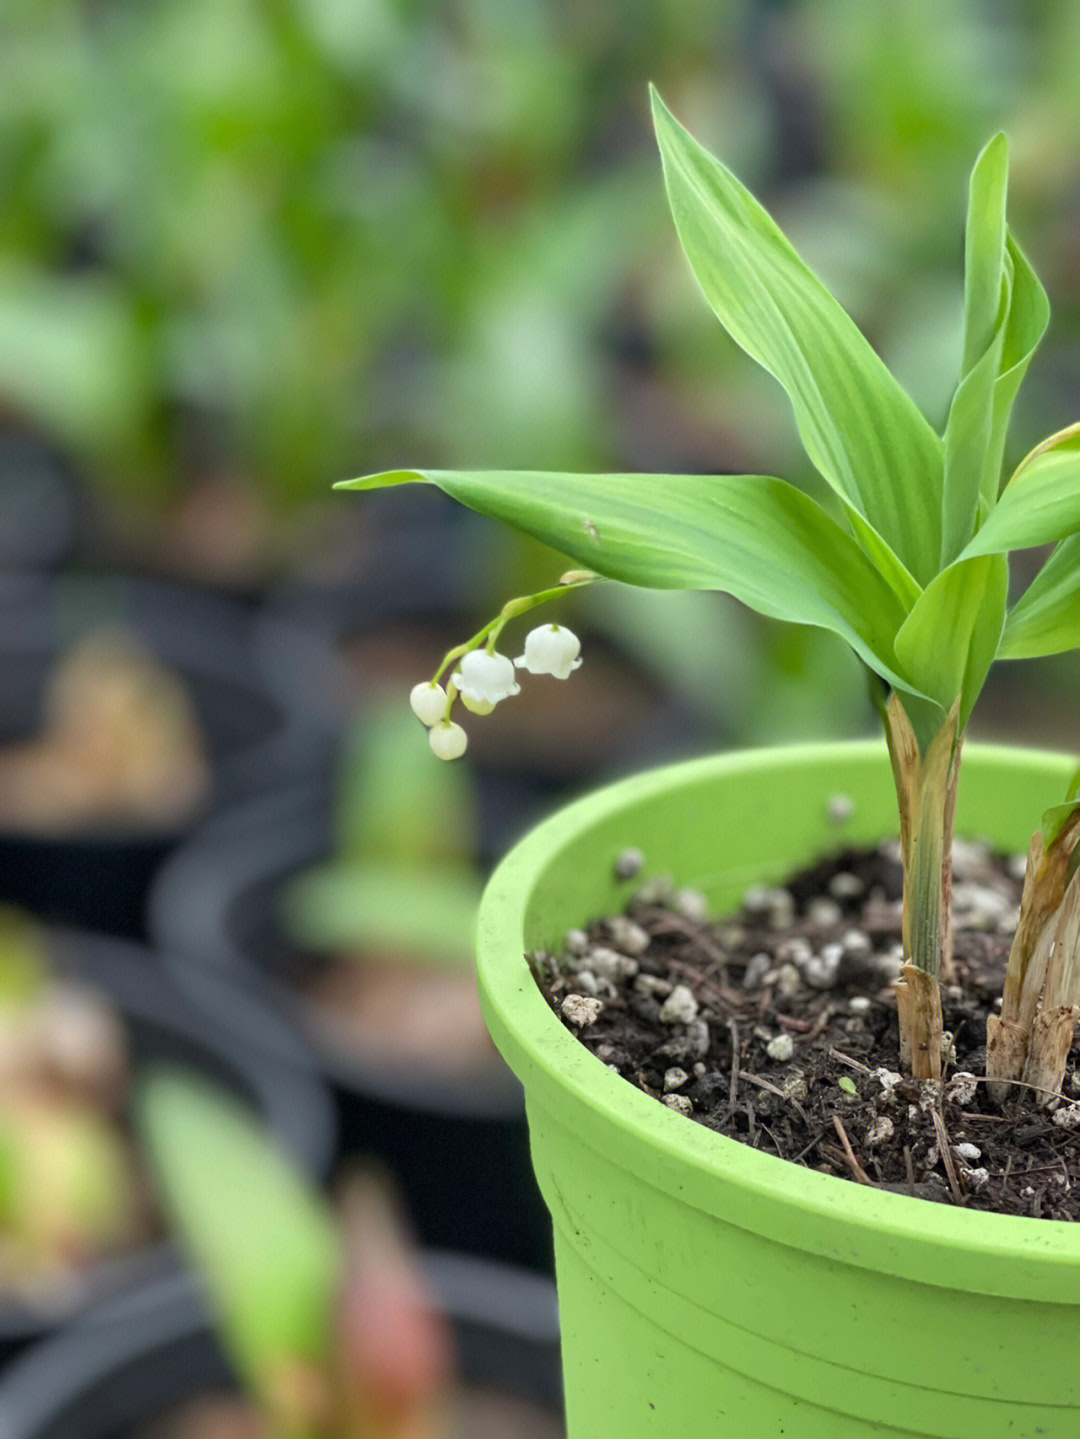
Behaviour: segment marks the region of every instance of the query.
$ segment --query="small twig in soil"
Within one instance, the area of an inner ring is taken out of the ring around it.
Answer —
[[[811,1038],[815,1037],[827,1028],[835,1011],[835,1006],[829,1003],[825,1003],[813,1022],[809,1024],[804,1032]],[[796,1027],[789,1019],[787,1027]],[[782,1016],[777,1016],[777,1020],[783,1020]]]
[[[865,1075],[872,1075],[873,1071],[870,1067],[830,1046],[828,1052],[830,1057],[850,1068]]]
[[[734,1114],[737,1101],[739,1069],[740,1047],[738,1028],[735,1018],[731,1015],[727,1021],[732,1043],[732,1063],[729,1087],[729,1100],[730,1112]]]
[[[763,1123],[760,1127],[762,1133],[766,1135],[772,1143],[774,1152],[778,1155],[782,1155],[783,1151],[781,1146],[773,1132],[766,1126]]]
[[[806,1155],[821,1144],[822,1138],[822,1132],[819,1128],[812,1136],[806,1145],[795,1154],[791,1156],[791,1162],[796,1163],[801,1162]]]
[[[1053,1098],[1064,1098],[1059,1090],[1052,1090],[1048,1088],[1039,1086],[1017,1079],[1003,1079],[999,1080],[995,1077],[994,1082],[1022,1089],[1028,1089],[1034,1093],[1047,1095]],[[981,1075],[976,1077],[981,1082],[987,1082],[988,1076]]]
[[[950,1189],[955,1203],[959,1206],[963,1206],[965,1200],[956,1170],[949,1139],[943,1118],[937,1110],[932,1110],[931,1116],[937,1138],[939,1151],[946,1173]]]
[[[708,957],[712,962],[711,968],[700,972],[704,975],[708,975],[712,969],[726,970],[729,958],[710,938],[707,930],[680,917],[665,913],[663,922],[656,924],[650,931],[655,936],[673,933],[682,934],[692,939]]]
[[[915,1194],[915,1180],[914,1169],[910,1146],[905,1145],[903,1151],[905,1163],[906,1177],[909,1193],[913,1198]]]
[[[712,977],[713,965],[703,971],[698,965],[671,957],[668,961],[668,966],[671,971],[681,975],[687,979],[689,986],[696,997],[704,990],[719,1000],[729,1009],[739,1009],[745,997],[725,985],[722,980],[718,981]]]
[[[757,1086],[775,1095],[788,1104],[795,1110],[806,1129],[810,1129],[810,1123],[807,1115],[799,1103],[782,1089],[766,1079],[746,1071],[739,1070],[739,1078]]]
[[[873,1182],[859,1162],[854,1153],[847,1134],[839,1115],[834,1113],[831,1118],[842,1145],[845,1158],[853,1174],[859,1183],[874,1187]]]
[[[809,1033],[817,1026],[817,1021],[803,1020],[783,1014],[777,1011],[774,1016],[777,1023],[783,1028],[795,1033]]]

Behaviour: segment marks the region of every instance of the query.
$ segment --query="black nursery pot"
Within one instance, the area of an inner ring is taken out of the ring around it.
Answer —
[[[266,621],[251,608],[215,595],[139,579],[10,577],[0,584],[0,746],[32,740],[40,731],[47,682],[59,659],[79,636],[98,624],[119,625],[182,680],[192,698],[209,751],[212,787],[206,803],[210,808],[275,781],[282,773],[303,771],[329,742],[340,715],[340,668],[331,647],[286,621]],[[58,923],[144,940],[146,891],[157,867],[199,816],[193,814],[187,823],[166,829],[110,828],[50,835],[0,828],[0,898]]]
[[[85,507],[70,470],[59,454],[34,434],[0,424],[0,572],[50,570],[68,559],[73,551]]]
[[[65,1333],[27,1355],[0,1380],[0,1439],[138,1439],[139,1433],[192,1398],[235,1390],[235,1381],[212,1334],[199,1286],[190,1275],[177,1273],[151,1283],[101,1308]],[[453,1324],[463,1381],[537,1406],[555,1419],[562,1410],[556,1306],[553,1284],[540,1276],[452,1254],[425,1254],[424,1267],[436,1300]],[[519,1439],[508,1431],[504,1439]]]
[[[338,1144],[333,1102],[309,1051],[286,1024],[253,996],[240,991],[222,973],[205,975],[198,999],[180,991],[158,953],[111,937],[58,929],[50,934],[49,949],[56,974],[85,983],[110,1002],[124,1025],[136,1079],[140,1068],[161,1063],[203,1073],[249,1106],[308,1171],[321,1179],[327,1175]],[[56,1300],[44,1292],[38,1305],[0,1295],[0,1364],[79,1314],[92,1311],[101,1301],[180,1267],[173,1245],[161,1238],[123,1256],[106,1259],[86,1272],[75,1289]]]
[[[342,1156],[358,1153],[379,1158],[395,1173],[421,1244],[466,1252],[546,1270],[551,1266],[550,1224],[532,1175],[520,1085],[493,1050],[489,1062],[456,1075],[337,1049],[313,1030],[305,1034],[336,1097]],[[326,959],[295,946],[278,921],[278,904],[287,881],[332,853],[330,781],[285,786],[220,812],[164,865],[150,895],[149,922],[157,943],[177,959],[177,983],[197,995],[215,973],[226,973],[299,1028],[305,1028],[298,984]]]

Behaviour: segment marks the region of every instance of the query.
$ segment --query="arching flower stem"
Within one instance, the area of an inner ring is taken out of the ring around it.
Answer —
[[[468,640],[447,652],[433,677],[433,682],[438,682],[447,669],[464,656],[483,645],[489,653],[494,653],[501,632],[509,621],[555,599],[571,590],[593,583],[599,577],[590,571],[576,570],[565,573],[557,585],[530,595],[517,597],[506,602],[497,615]],[[451,702],[456,695],[452,682],[446,690]]]

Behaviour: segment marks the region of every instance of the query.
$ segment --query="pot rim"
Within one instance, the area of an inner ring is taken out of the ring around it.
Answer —
[[[530,832],[498,866],[485,891],[478,919],[478,962],[484,1015],[501,1052],[524,1083],[530,1116],[544,1108],[601,1154],[620,1163],[658,1189],[752,1231],[850,1263],[920,1282],[1050,1302],[1075,1303],[1080,1256],[1080,1224],[958,1209],[826,1175],[754,1149],[690,1121],[642,1093],[589,1052],[557,1019],[534,981],[524,954],[538,943],[527,912],[555,853],[627,808],[678,788],[688,791],[725,774],[813,767],[842,760],[868,767],[880,761],[891,786],[886,748],[875,740],[785,746],[727,753],[661,767],[617,782],[573,802]],[[965,749],[963,772],[1012,770],[1014,778],[1034,769],[1064,785],[1076,770],[1075,756],[1001,745],[973,744]],[[957,832],[963,833],[963,776]]]

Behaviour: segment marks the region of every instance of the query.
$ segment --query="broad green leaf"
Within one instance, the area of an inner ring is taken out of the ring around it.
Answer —
[[[977,160],[971,176],[965,243],[964,341],[961,377],[951,405],[945,435],[944,476],[942,511],[942,563],[949,563],[972,535],[993,428],[995,387],[999,372],[1011,291],[1011,260],[1007,260],[1005,215],[1008,169],[1008,144],[1000,132],[986,145]]]
[[[410,482],[430,482],[468,507],[522,529],[605,577],[649,588],[720,589],[767,616],[829,629],[843,636],[870,668],[892,684],[910,690],[911,684],[897,671],[892,641],[906,614],[898,598],[851,535],[805,494],[780,479],[757,476],[573,475],[542,472],[454,472],[425,470],[388,472],[342,483],[338,488],[369,489]]]
[[[861,546],[881,575],[891,587],[899,600],[905,612],[909,610],[922,592],[919,584],[881,537],[856,509],[847,504],[845,511],[849,523]]]
[[[327,1204],[312,1182],[278,1146],[262,1125],[233,1097],[192,1076],[163,1071],[147,1079],[138,1095],[137,1122],[147,1141],[165,1203],[185,1247],[190,1250],[219,1317],[222,1338],[239,1370],[257,1394],[272,1384],[280,1365],[297,1360],[318,1363],[328,1357],[332,1319],[343,1260],[340,1236]]]
[[[1002,659],[1036,658],[1056,654],[1080,647],[1080,532],[1059,543],[1036,577],[1008,614],[999,654]]]
[[[449,865],[409,868],[370,862],[363,865],[330,864],[297,877],[284,893],[281,914],[287,932],[301,944],[319,950],[352,949],[370,959],[386,958],[434,968],[459,968],[472,966],[475,928],[482,883],[470,868]],[[405,730],[415,742],[410,726]]]
[[[1020,464],[977,533],[963,551],[964,558],[1032,547],[1064,539],[1080,531],[1080,425],[1075,425],[1043,442]]]
[[[804,447],[823,477],[872,527],[921,585],[937,571],[940,553],[943,462],[941,441],[837,301],[807,267],[768,214],[732,174],[681,127],[653,91],[654,122],[661,151],[671,211],[686,255],[709,304],[733,339],[780,382],[790,398]]]
[[[1004,557],[996,556],[960,561],[943,571],[928,585],[896,636],[896,654],[920,690],[934,699],[946,712],[960,696],[959,732],[963,730],[997,652],[1003,628],[1008,586],[1008,565]]]

